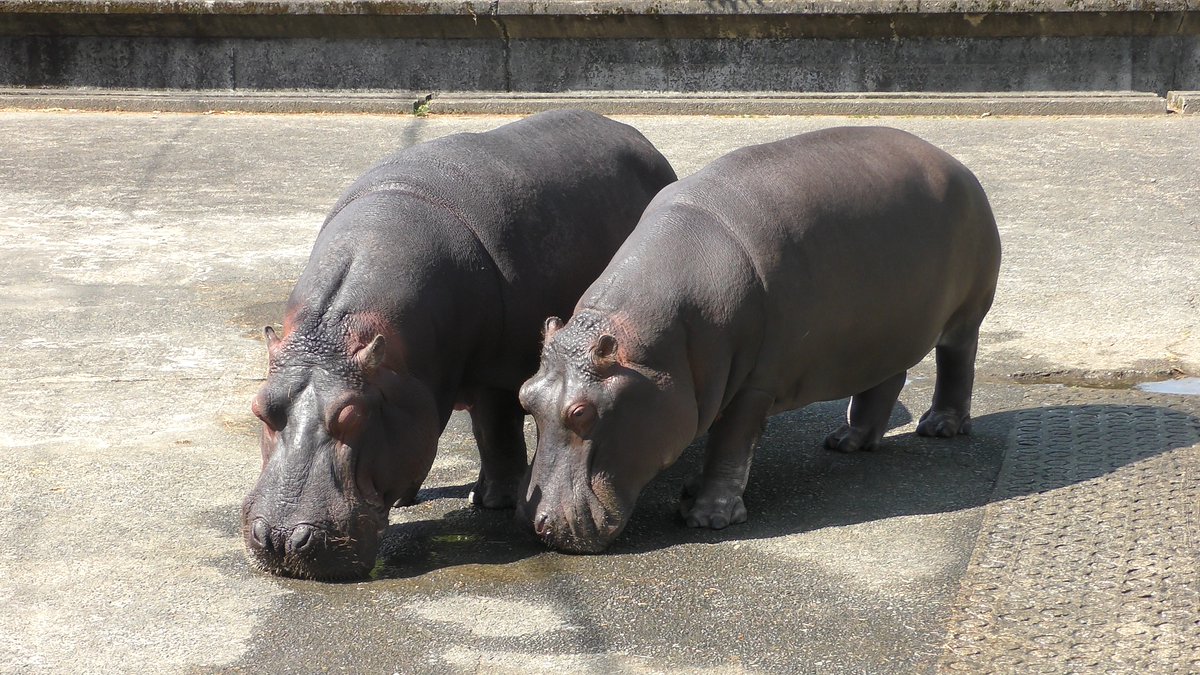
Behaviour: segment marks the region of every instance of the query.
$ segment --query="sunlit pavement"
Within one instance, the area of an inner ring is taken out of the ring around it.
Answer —
[[[875,453],[833,456],[818,446],[843,413],[841,403],[820,404],[771,419],[745,495],[751,522],[716,532],[686,529],[673,510],[684,477],[699,467],[698,447],[646,489],[630,527],[604,556],[569,556],[545,551],[504,513],[471,510],[464,499],[478,469],[468,427],[455,417],[419,505],[395,512],[372,580],[336,585],[278,579],[251,570],[242,556],[238,505],[258,473],[258,450],[248,402],[266,370],[261,326],[276,323],[326,210],[352,179],[393,148],[452,132],[490,128],[506,118],[35,113],[0,112],[0,398],[9,421],[0,428],[0,528],[0,670],[354,672],[929,672],[1184,672],[1200,670],[1200,516],[1200,396],[1136,390],[1137,382],[1200,374],[1200,181],[1200,117],[1028,118],[629,117],[685,175],[734,147],[837,124],[884,124],[908,129],[949,151],[979,174],[998,217],[1005,255],[997,300],[982,333],[972,436],[946,441],[917,438],[913,421],[928,405],[934,371],[928,361],[913,370],[884,446]]]

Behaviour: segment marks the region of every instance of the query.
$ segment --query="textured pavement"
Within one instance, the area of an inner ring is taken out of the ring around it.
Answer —
[[[835,456],[817,447],[842,414],[842,403],[819,404],[771,419],[745,495],[751,522],[719,532],[688,530],[673,513],[683,478],[700,466],[695,448],[648,488],[627,531],[604,556],[569,556],[548,552],[522,534],[506,514],[471,510],[464,499],[478,468],[468,427],[456,416],[418,505],[394,512],[374,579],[364,583],[324,584],[273,578],[249,569],[242,555],[237,507],[258,473],[258,453],[248,401],[264,374],[263,324],[276,323],[325,211],[355,176],[393,148],[453,131],[489,129],[504,118],[442,117],[94,114],[6,112],[0,116],[0,400],[8,419],[0,428],[0,671],[7,672],[701,672],[1200,672],[1200,397],[1145,393],[1129,387],[1139,381],[1200,372],[1200,182],[1200,118],[822,118],[630,117],[685,175],[730,148],[836,124],[886,124],[912,130],[956,155],[980,175],[1000,222],[1005,258],[996,305],[983,328],[973,436],[946,441],[917,438],[913,420],[929,405],[931,364],[914,368],[884,445],[878,452]]]

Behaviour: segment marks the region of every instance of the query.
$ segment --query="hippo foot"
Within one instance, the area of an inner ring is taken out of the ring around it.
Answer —
[[[969,434],[971,426],[970,416],[952,411],[942,411],[931,409],[921,417],[916,430],[918,435],[930,437],[952,437],[959,434]]]
[[[709,490],[710,494],[702,494],[702,487],[698,478],[685,482],[683,494],[680,504],[680,513],[689,527],[717,529],[722,529],[730,525],[745,522],[747,518],[747,511],[740,495],[720,494],[711,494],[714,490]]]
[[[837,430],[829,434],[824,441],[824,447],[829,450],[846,453],[862,450],[867,451],[875,450],[879,445],[880,439],[868,429],[844,425]]]
[[[699,497],[694,501],[680,502],[680,513],[689,527],[717,529],[722,529],[733,524],[744,523],[747,519],[747,512],[741,496],[705,499]]]
[[[515,508],[518,489],[518,481],[488,481],[481,477],[473,488],[468,497],[469,503],[473,506],[489,509]]]

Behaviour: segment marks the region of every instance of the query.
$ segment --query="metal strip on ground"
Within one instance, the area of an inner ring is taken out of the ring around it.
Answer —
[[[1149,396],[1133,392],[1062,389],[1020,413],[1007,456],[948,626],[946,645],[938,665],[938,672],[1090,672],[1169,673],[1200,672],[1200,483],[1200,398]]]

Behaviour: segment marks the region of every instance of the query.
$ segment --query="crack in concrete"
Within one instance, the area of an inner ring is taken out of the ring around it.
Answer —
[[[492,0],[489,5],[488,12],[489,17],[501,34],[503,81],[503,92],[513,92],[513,82],[511,56],[511,38],[505,21],[499,16],[499,0]]]

